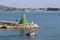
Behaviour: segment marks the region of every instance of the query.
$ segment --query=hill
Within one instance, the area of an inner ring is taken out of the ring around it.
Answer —
[[[10,8],[10,7],[2,5],[0,5],[0,8]]]

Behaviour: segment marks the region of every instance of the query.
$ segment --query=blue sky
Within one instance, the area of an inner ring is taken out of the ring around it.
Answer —
[[[60,8],[60,0],[0,0],[0,5],[4,5],[7,6],[12,7],[25,8],[30,8],[28,7],[33,8],[43,8],[52,7],[56,8],[56,7]]]

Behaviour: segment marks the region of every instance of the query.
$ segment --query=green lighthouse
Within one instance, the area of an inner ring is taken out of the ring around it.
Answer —
[[[24,12],[21,16],[20,24],[27,24],[26,15]]]

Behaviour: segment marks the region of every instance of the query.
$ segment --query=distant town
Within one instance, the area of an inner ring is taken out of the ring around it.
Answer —
[[[60,11],[60,8],[0,8],[0,11],[22,11],[20,10],[32,11],[36,10],[43,11]]]

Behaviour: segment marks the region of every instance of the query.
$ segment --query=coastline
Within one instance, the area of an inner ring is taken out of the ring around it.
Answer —
[[[0,8],[0,11],[24,11],[22,10],[27,11],[60,11],[60,8]]]

